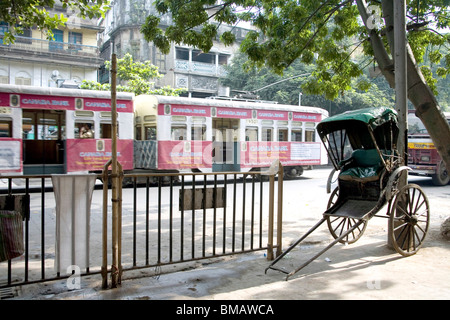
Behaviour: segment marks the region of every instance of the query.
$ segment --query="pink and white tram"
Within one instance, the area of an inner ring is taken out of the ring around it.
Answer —
[[[325,109],[313,107],[285,105],[269,103],[175,97],[140,95],[135,98],[135,170],[171,171],[200,170],[204,172],[241,171],[258,170],[269,167],[275,159],[279,159],[285,167],[285,175],[289,178],[301,176],[304,166],[327,164],[327,154],[314,127],[329,114]]]
[[[0,85],[0,174],[10,173],[37,174],[64,173],[86,171],[97,171],[102,170],[104,165],[111,157],[111,101],[110,92],[95,91],[75,89],[45,88],[28,86]],[[118,130],[119,137],[118,146],[118,159],[125,170],[133,170],[133,145],[134,141],[133,132],[133,95],[128,93],[117,93]]]
[[[118,131],[118,159],[125,172],[176,172],[189,170],[209,172],[259,170],[270,165],[277,158],[284,164],[286,177],[301,176],[304,166],[327,164],[327,156],[315,129],[317,123],[329,114],[323,109],[311,107],[237,101],[142,95],[136,97],[128,93],[117,93]],[[42,174],[84,172],[99,172],[111,157],[111,101],[109,92],[74,89],[46,88],[26,86],[0,85],[0,174]]]

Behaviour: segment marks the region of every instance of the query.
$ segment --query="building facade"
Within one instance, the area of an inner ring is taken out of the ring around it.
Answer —
[[[97,19],[80,19],[72,9],[64,9],[57,1],[50,14],[64,14],[68,19],[64,27],[54,30],[54,40],[48,41],[45,34],[36,28],[25,30],[24,34],[17,36],[14,44],[4,44],[2,34],[10,27],[0,21],[0,83],[5,84],[27,85],[45,87],[66,87],[75,86],[85,79],[97,81],[98,77],[98,71],[103,62],[100,58],[98,44],[98,33],[103,31],[103,28],[98,26]]]
[[[238,45],[226,47],[217,40],[210,52],[204,53],[197,49],[188,46],[172,44],[169,54],[165,55],[160,52],[153,43],[146,41],[140,31],[141,26],[149,14],[156,14],[156,10],[153,5],[154,0],[114,0],[111,5],[112,7],[102,22],[104,30],[100,35],[100,55],[102,59],[109,60],[113,49],[119,58],[129,52],[135,61],[149,61],[160,69],[158,70],[164,77],[156,81],[156,87],[162,87],[168,85],[174,88],[187,88],[185,96],[194,97],[222,96],[228,94],[228,88],[220,85],[219,78],[226,74],[224,66],[228,64],[238,49]],[[247,29],[228,26],[221,26],[222,30],[233,30],[239,43],[249,30]],[[167,15],[162,17],[161,22],[162,27],[172,24],[171,17]],[[104,69],[100,74],[100,82],[109,82],[109,74]]]

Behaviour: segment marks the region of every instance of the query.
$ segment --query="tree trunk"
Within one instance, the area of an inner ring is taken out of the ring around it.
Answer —
[[[450,172],[450,127],[440,108],[434,95],[428,86],[416,62],[412,52],[408,44],[407,49],[407,84],[408,98],[414,106],[416,110],[416,114],[422,121],[429,133],[438,152],[446,165],[447,172]],[[374,56],[378,63],[381,70],[391,87],[395,88],[393,60],[389,56],[377,32],[368,28],[370,39],[374,52]],[[386,26],[386,33],[391,51],[394,52],[394,42],[393,21],[394,17],[393,12],[393,4],[392,0],[382,0],[382,11]],[[364,0],[358,0],[357,3],[360,14],[367,27],[368,16],[367,9],[367,5]]]

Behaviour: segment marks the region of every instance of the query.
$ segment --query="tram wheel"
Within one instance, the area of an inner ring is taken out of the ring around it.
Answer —
[[[327,222],[328,228],[332,236],[336,239],[338,238],[348,230],[354,226],[360,220],[356,219],[347,217],[341,217],[327,216]],[[368,222],[364,220],[361,225],[352,232],[338,242],[345,244],[351,244],[357,241],[363,234],[365,230]],[[327,209],[334,205],[338,199],[339,191],[338,187],[336,187],[331,194],[328,204]]]
[[[390,212],[389,235],[393,246],[398,253],[404,256],[409,256],[415,254],[419,250],[422,245],[428,230],[429,224],[430,212],[428,199],[422,189],[417,184],[407,184],[398,191],[394,201]]]

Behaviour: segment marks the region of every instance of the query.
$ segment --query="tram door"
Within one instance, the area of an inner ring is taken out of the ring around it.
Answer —
[[[65,142],[65,112],[61,110],[42,110],[24,109],[22,116],[23,128],[22,132],[23,136],[23,166],[24,174],[42,174],[65,173],[65,158],[64,154]]]
[[[240,171],[239,127],[240,121],[239,119],[220,118],[214,118],[212,123],[213,129],[213,162],[212,166],[213,172],[232,171]]]

